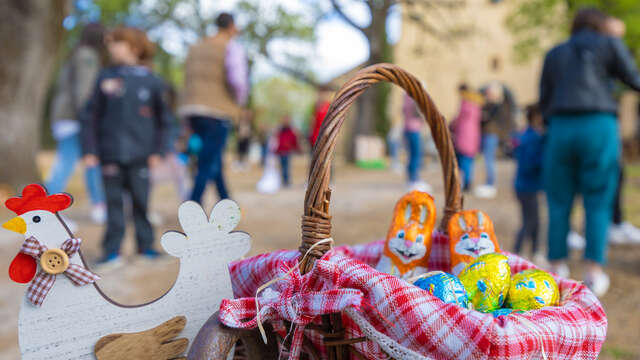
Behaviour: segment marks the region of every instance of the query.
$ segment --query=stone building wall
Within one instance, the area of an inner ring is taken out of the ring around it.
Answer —
[[[420,29],[415,23],[403,20],[401,37],[395,47],[394,62],[412,73],[424,82],[425,86],[435,102],[447,119],[451,119],[456,113],[458,105],[457,88],[461,82],[466,82],[473,87],[480,87],[493,80],[501,81],[512,90],[519,105],[526,104],[537,100],[538,82],[542,64],[543,54],[538,54],[525,63],[515,63],[513,53],[513,38],[503,23],[513,5],[513,1],[467,0],[463,8],[447,12],[450,22],[457,22],[463,27],[472,29],[471,34],[453,42],[448,42],[434,38]],[[392,121],[401,121],[401,91],[395,90],[392,96]],[[409,8],[405,6],[402,11],[405,20]]]

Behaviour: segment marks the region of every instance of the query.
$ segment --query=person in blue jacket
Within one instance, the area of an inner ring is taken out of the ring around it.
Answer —
[[[608,16],[595,8],[578,10],[573,21],[570,38],[565,42],[551,49],[545,57],[540,84],[540,106],[548,125],[544,174],[549,213],[548,242],[548,257],[551,262],[553,271],[565,278],[570,274],[566,262],[568,257],[567,238],[570,216],[575,195],[581,194],[584,202],[586,231],[585,266],[584,282],[596,295],[601,296],[609,289],[609,278],[602,268],[606,264],[607,234],[612,218],[612,211],[618,178],[621,147],[618,130],[617,113],[617,104],[612,95],[611,85],[614,80],[619,80],[636,91],[640,91],[640,76],[633,57],[621,39],[603,34],[601,30]]]
[[[526,107],[526,114],[528,125],[524,132],[519,136],[519,143],[515,150],[515,156],[517,163],[517,169],[514,183],[515,191],[521,209],[522,225],[516,236],[514,252],[520,253],[526,239],[530,240],[532,253],[535,258],[543,257],[538,253],[539,219],[539,205],[538,196],[543,188],[542,173],[542,160],[544,148],[544,128],[542,117],[537,104],[533,104]]]

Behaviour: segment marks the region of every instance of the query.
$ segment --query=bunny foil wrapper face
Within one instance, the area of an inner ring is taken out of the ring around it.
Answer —
[[[487,214],[478,210],[465,210],[457,213],[451,218],[448,224],[448,232],[450,239],[451,265],[453,274],[457,275],[469,264],[479,257],[479,256],[500,251],[499,245],[496,239],[493,223]]]
[[[426,272],[431,248],[431,238],[436,219],[436,210],[433,198],[427,192],[413,191],[400,198],[395,207],[391,225],[386,238],[383,255],[378,265],[377,270],[401,277],[406,278]]]

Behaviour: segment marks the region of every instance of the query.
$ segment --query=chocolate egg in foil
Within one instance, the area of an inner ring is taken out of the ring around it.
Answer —
[[[491,253],[480,256],[474,261],[464,268],[459,277],[467,292],[468,299],[472,304],[474,309],[483,312],[491,312],[501,307],[506,298],[510,283],[511,272],[506,256],[498,253]]]
[[[522,311],[512,309],[508,308],[500,308],[493,311],[492,314],[494,318],[497,318],[501,316],[507,316],[513,313],[521,313]]]
[[[545,306],[557,306],[559,299],[559,289],[557,284],[553,277],[548,273],[542,270],[536,269],[529,269],[516,274],[512,277],[506,304],[512,309],[527,310],[539,309]]]
[[[465,308],[468,308],[468,303],[467,294],[463,285],[457,277],[447,273],[441,272],[416,280],[413,285],[417,286],[442,300],[443,302],[455,304]]]

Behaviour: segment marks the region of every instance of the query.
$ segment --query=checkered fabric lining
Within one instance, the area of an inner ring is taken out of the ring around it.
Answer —
[[[606,336],[607,321],[603,308],[595,296],[582,283],[554,276],[561,291],[561,304],[557,307],[549,307],[524,313],[497,317],[445,303],[430,294],[395,277],[374,270],[382,252],[383,240],[367,244],[337,247],[318,260],[313,270],[302,277],[298,272],[272,285],[268,296],[260,295],[259,300],[263,319],[270,321],[282,336],[292,336],[283,325],[283,318],[298,324],[319,321],[318,315],[351,306],[360,311],[375,329],[396,341],[399,345],[434,359],[521,359],[542,358],[544,353],[549,359],[596,359]],[[299,252],[283,250],[253,257],[230,264],[229,268],[236,300],[226,300],[221,304],[220,319],[226,326],[255,328],[256,321],[244,322],[256,315],[254,295],[258,287],[272,279],[282,276],[297,263]],[[429,266],[430,270],[450,271],[448,238],[442,234],[434,233]],[[367,341],[354,346],[369,359],[383,359],[387,357],[375,342]],[[533,264],[513,254],[506,253],[513,273],[536,267]],[[363,336],[362,330],[344,313],[342,317],[348,339]],[[325,355],[321,336],[310,330],[304,330],[321,355]],[[299,351],[292,343],[291,358],[296,358]],[[301,336],[303,331],[293,332],[294,344]],[[335,300],[336,291],[342,291],[340,301]],[[305,304],[302,310],[298,304]]]

